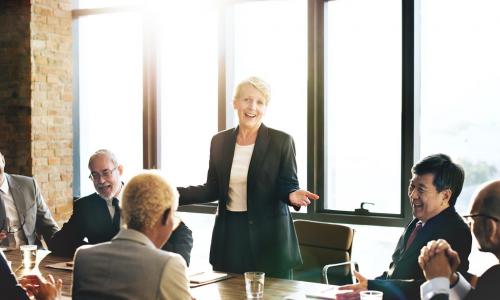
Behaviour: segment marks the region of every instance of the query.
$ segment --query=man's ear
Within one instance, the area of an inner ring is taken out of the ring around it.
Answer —
[[[484,229],[486,237],[487,237],[488,241],[495,245],[499,245],[500,243],[500,228],[495,220],[489,219],[487,219],[484,225]]]
[[[118,173],[121,177],[123,173],[123,165],[119,164],[121,165],[118,165],[117,169],[118,171]]]
[[[164,227],[166,225],[170,211],[170,208],[169,208],[165,210],[162,216],[162,220],[161,223]]]
[[[443,200],[442,198],[443,204],[445,204],[443,203],[449,204],[452,194],[452,193],[451,189],[448,188],[440,192],[443,193]]]

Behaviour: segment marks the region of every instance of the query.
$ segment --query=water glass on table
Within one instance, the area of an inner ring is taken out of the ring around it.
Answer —
[[[36,260],[37,246],[35,245],[21,245],[20,248],[21,253],[22,257],[22,265],[23,269],[28,270],[30,270],[34,268],[36,264]]]
[[[382,300],[383,298],[383,292],[379,291],[369,290],[365,290],[367,291],[361,291],[360,294],[360,300]]]
[[[246,295],[248,299],[255,299],[262,298],[264,293],[264,289],[265,273],[263,272],[246,272],[244,273],[245,283]]]

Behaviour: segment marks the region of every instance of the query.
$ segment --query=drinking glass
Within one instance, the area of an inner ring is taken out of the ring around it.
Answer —
[[[369,290],[365,291],[361,291],[360,294],[360,300],[382,300],[383,298],[383,292],[379,291]]]
[[[35,245],[21,245],[20,248],[22,256],[22,265],[23,269],[28,270],[30,270],[34,268],[36,264],[36,258],[37,246]]]
[[[256,299],[261,298],[263,297],[264,289],[265,273],[263,272],[246,272],[244,273],[245,281],[246,295],[248,299]]]

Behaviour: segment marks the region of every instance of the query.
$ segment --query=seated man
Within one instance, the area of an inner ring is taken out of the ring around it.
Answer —
[[[413,166],[412,171],[413,175],[409,185],[408,194],[414,218],[406,228],[397,245],[392,257],[392,261],[388,270],[374,280],[368,280],[357,272],[354,273],[359,283],[341,287],[341,289],[352,289],[356,291],[367,290],[379,290],[384,292],[384,300],[391,299],[419,299],[419,288],[425,278],[418,264],[418,257],[421,248],[431,240],[440,238],[448,240],[458,252],[463,263],[458,270],[464,274],[468,271],[468,257],[470,253],[472,237],[467,226],[456,212],[454,206],[461,191],[464,179],[464,171],[460,166],[451,161],[449,157],[443,154],[435,154],[427,157]]]
[[[41,246],[41,235],[50,248],[50,240],[52,236],[59,228],[54,220],[34,178],[25,176],[4,173],[5,163],[4,155],[0,152],[0,246],[13,248],[17,248],[21,245],[28,244],[35,244]]]
[[[127,184],[123,193],[122,206],[122,215],[128,229],[123,229],[109,242],[91,246],[84,246],[78,249],[75,256],[72,297],[76,300],[81,299],[191,299],[186,263],[179,254],[159,250],[168,239],[173,230],[174,214],[178,205],[178,192],[160,176],[152,173],[144,173],[136,176]]]
[[[111,240],[118,232],[120,228],[120,213],[119,202],[120,194],[123,184],[121,180],[121,176],[123,172],[123,165],[119,164],[115,156],[111,151],[103,149],[96,152],[90,157],[88,165],[90,172],[90,177],[97,192],[79,199],[74,204],[73,213],[68,222],[64,224],[61,230],[54,235],[50,248],[56,255],[72,257],[76,249],[81,245],[102,243]],[[193,242],[191,230],[183,223],[179,220],[176,220],[171,244],[164,245],[169,251],[173,251],[182,255],[188,265]]]
[[[423,300],[431,299],[435,300],[442,299],[465,299],[476,300],[500,298],[500,180],[487,183],[481,187],[475,197],[468,217],[471,229],[475,236],[481,251],[493,253],[497,258],[499,263],[491,267],[478,279],[476,288],[472,289],[469,283],[456,270],[461,263],[461,259],[457,252],[453,250],[445,240],[431,241],[422,250],[419,259],[419,263],[424,272],[425,277],[429,280],[421,286],[421,296]],[[450,283],[453,284],[450,290]]]

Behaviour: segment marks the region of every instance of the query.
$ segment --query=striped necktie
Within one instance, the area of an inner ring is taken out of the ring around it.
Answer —
[[[422,226],[422,222],[420,221],[418,221],[410,235],[406,243],[405,250],[407,250],[411,245],[415,239],[419,231],[421,230]]]

